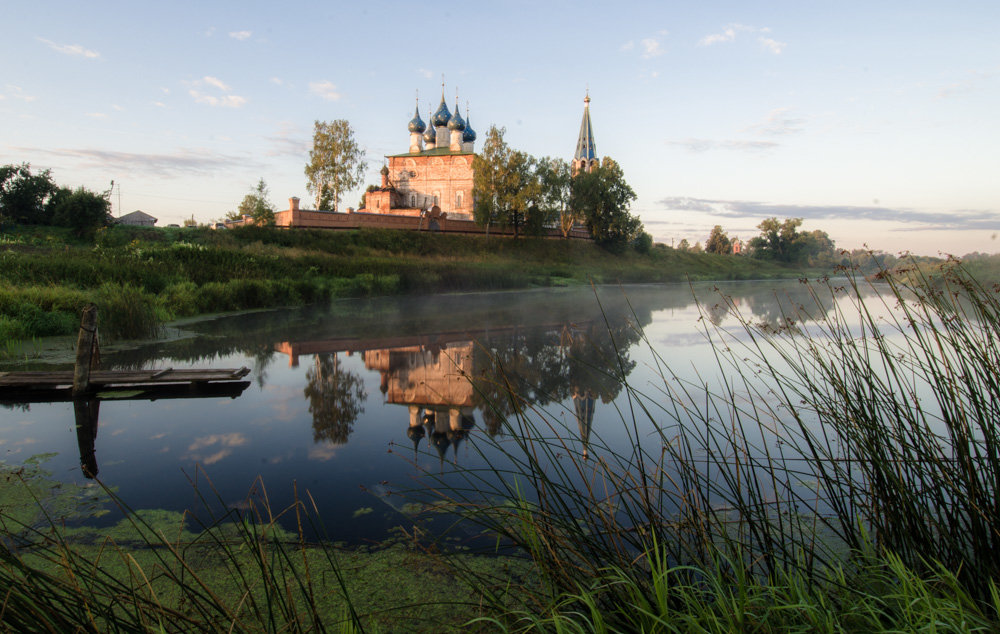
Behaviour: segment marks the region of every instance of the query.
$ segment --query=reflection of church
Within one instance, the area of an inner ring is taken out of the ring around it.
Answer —
[[[572,402],[567,412],[576,423],[582,458],[587,459],[597,399],[606,403],[615,398],[622,385],[614,373],[600,370],[608,356],[615,353],[606,327],[597,327],[589,322],[578,322],[569,327],[561,320],[526,329],[521,326],[492,326],[489,330],[445,331],[421,335],[390,335],[368,338],[350,336],[310,341],[288,341],[275,344],[275,350],[289,355],[289,366],[297,367],[300,355],[313,355],[316,367],[308,369],[306,393],[314,419],[314,439],[347,442],[357,413],[362,412],[361,377],[339,365],[337,355],[342,352],[360,354],[366,369],[379,372],[384,403],[407,407],[406,432],[416,451],[425,437],[444,462],[450,448],[453,460],[457,460],[458,448],[477,424],[476,409],[487,435],[503,433],[504,423],[527,403]],[[629,369],[635,363],[625,360],[620,366]],[[513,387],[518,396],[512,399],[507,391]]]
[[[474,425],[475,392],[471,379],[473,367],[473,342],[448,343],[433,350],[420,346],[364,351],[364,359],[366,368],[379,371],[381,376],[380,389],[388,403],[409,406],[409,423],[407,433],[416,448],[422,438],[427,434],[443,461],[447,448],[454,447],[456,458],[458,446]]]

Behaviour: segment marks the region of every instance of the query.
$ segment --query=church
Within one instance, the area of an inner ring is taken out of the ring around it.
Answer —
[[[448,109],[442,86],[442,99],[437,109],[425,124],[417,104],[413,117],[408,123],[409,144],[407,152],[386,156],[379,186],[371,186],[365,196],[363,208],[345,213],[300,208],[298,197],[289,198],[289,209],[275,212],[275,224],[280,227],[355,229],[364,227],[474,234],[483,233],[484,229],[474,224],[473,211],[474,164],[476,133],[472,128],[467,109],[465,119],[460,114],[457,99],[454,113]],[[589,111],[589,93],[584,100],[584,112],[572,165],[573,173],[592,170],[598,163]],[[589,232],[583,226],[574,226],[567,237],[577,239],[590,239]],[[226,221],[227,228],[253,222],[245,218],[238,221]],[[561,237],[560,229],[552,227],[545,230],[548,237]],[[492,228],[494,234],[509,233],[505,228]]]
[[[409,140],[409,152],[387,156],[387,164],[381,169],[381,186],[366,193],[364,212],[410,216],[419,216],[428,210],[433,218],[446,217],[452,220],[473,220],[473,161],[475,154],[476,133],[472,128],[467,109],[465,120],[461,117],[456,99],[455,112],[448,111],[442,87],[442,99],[428,126],[421,118],[418,103],[413,118],[408,122]],[[589,110],[589,91],[584,100],[584,112],[572,165],[573,174],[583,171],[590,172],[599,164]]]
[[[442,214],[453,220],[473,220],[473,204],[472,196],[474,147],[476,134],[468,120],[468,109],[464,120],[460,114],[457,99],[454,114],[448,110],[443,91],[440,105],[427,124],[421,119],[418,103],[414,116],[408,123],[409,138],[409,152],[386,156],[387,165],[382,168],[381,186],[366,193],[364,212],[419,216],[425,210],[430,210],[434,216]]]

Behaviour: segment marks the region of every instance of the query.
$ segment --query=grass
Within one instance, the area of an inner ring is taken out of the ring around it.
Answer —
[[[744,279],[793,275],[797,272],[743,258],[692,254],[656,247],[648,254],[612,255],[591,244],[577,241],[493,238],[379,230],[344,231],[301,230],[249,227],[226,231],[202,229],[115,227],[99,230],[95,244],[86,244],[58,229],[6,228],[0,241],[0,337],[25,338],[74,333],[73,319],[88,302],[97,303],[110,327],[105,334],[119,338],[145,338],[166,320],[207,313],[323,302],[334,298],[397,294],[507,289],[609,282],[660,282],[687,279]],[[112,314],[128,306],[130,312],[118,318]]]

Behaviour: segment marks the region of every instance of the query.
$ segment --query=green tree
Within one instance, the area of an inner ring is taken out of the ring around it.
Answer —
[[[354,138],[354,132],[348,121],[341,119],[330,122],[315,121],[313,147],[310,153],[310,160],[305,169],[308,191],[316,196],[316,209],[336,211],[344,194],[348,191],[361,184],[365,169],[364,152],[358,145]]]
[[[705,245],[705,249],[708,253],[723,254],[729,254],[731,250],[731,241],[720,225],[713,226],[713,228]]]
[[[761,235],[751,239],[750,244],[754,257],[765,259],[770,259],[783,262],[791,262],[793,258],[793,245],[797,236],[797,229],[802,223],[802,218],[795,218],[787,219],[783,222],[774,217],[761,221],[757,228],[761,231]]]
[[[52,178],[50,170],[45,170],[37,174],[32,174],[28,162],[20,165],[9,164],[0,167],[0,221],[7,221],[25,224],[50,224],[52,210],[50,203],[59,190]]]
[[[545,222],[543,209],[541,205],[541,186],[534,171],[535,161],[527,154],[510,148],[504,140],[505,129],[492,126],[486,134],[482,152],[474,158],[474,184],[473,188],[474,218],[477,224],[486,227],[488,234],[490,226],[511,227],[516,238],[526,227],[539,231]]]
[[[102,227],[110,225],[112,221],[110,197],[110,189],[102,193],[96,193],[80,187],[73,191],[63,188],[53,195],[51,207],[51,222],[56,225],[72,228],[77,235],[86,235]]]
[[[589,172],[580,172],[573,178],[571,200],[571,206],[586,219],[587,226],[596,243],[610,251],[620,253],[639,235],[643,228],[641,220],[629,213],[630,206],[637,196],[625,180],[621,167],[611,158],[605,157],[597,168]]]
[[[582,221],[583,217],[570,205],[572,193],[572,166],[567,161],[558,158],[552,159],[546,157],[538,160],[535,171],[540,185],[540,203],[547,216],[558,219],[559,228],[565,238],[568,238],[570,231],[575,224]]]
[[[256,225],[273,225],[275,221],[275,206],[270,201],[270,194],[269,189],[264,179],[260,178],[258,182],[243,199],[235,211],[227,215],[229,219],[236,220],[249,215]]]
[[[651,251],[653,247],[653,239],[651,235],[643,230],[639,234],[632,243],[633,249],[638,253],[645,255]]]
[[[690,242],[685,238],[680,240],[680,241],[677,245],[677,250],[687,252],[690,248]]]
[[[802,218],[792,218],[781,221],[773,217],[761,222],[758,226],[762,233],[749,242],[753,257],[776,260],[781,262],[809,264],[815,265],[825,263],[829,264],[839,262],[834,243],[824,231],[800,232],[798,230],[802,223]]]

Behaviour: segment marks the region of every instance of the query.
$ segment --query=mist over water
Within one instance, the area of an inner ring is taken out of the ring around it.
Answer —
[[[656,363],[667,363],[676,375],[693,378],[718,371],[704,328],[736,326],[733,307],[755,323],[781,325],[793,313],[797,321],[821,315],[805,286],[793,281],[561,289],[339,301],[330,306],[245,313],[188,323],[164,340],[104,351],[102,369],[251,367],[251,386],[238,398],[102,401],[98,425],[91,435],[77,433],[72,402],[0,407],[0,460],[16,465],[35,454],[55,453],[44,465],[58,480],[85,484],[80,461],[92,452],[99,478],[134,509],[199,510],[198,490],[222,506],[241,507],[252,487],[265,494],[275,513],[293,502],[293,482],[302,498],[306,490],[316,504],[328,538],[354,543],[380,539],[394,526],[407,525],[406,498],[385,493],[433,485],[422,473],[433,473],[447,483],[454,468],[481,465],[492,456],[487,437],[511,440],[501,421],[522,405],[526,416],[539,407],[562,425],[568,453],[595,458],[590,440],[599,435],[603,445],[626,453],[630,441],[623,428],[622,380],[651,391],[664,382]],[[508,398],[508,387],[520,395],[518,402]],[[117,512],[97,521],[115,522]],[[722,302],[720,293],[733,298],[732,305]]]

